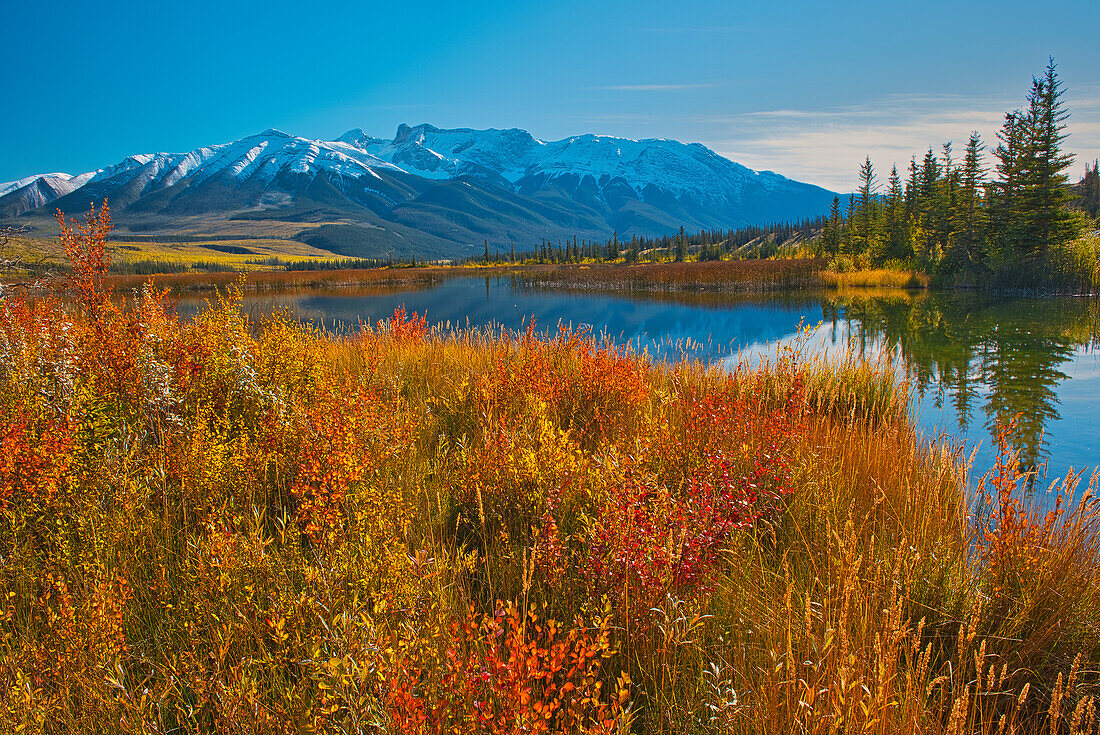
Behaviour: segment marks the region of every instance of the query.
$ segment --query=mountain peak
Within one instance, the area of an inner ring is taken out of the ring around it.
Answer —
[[[0,183],[0,196],[12,191],[16,190],[34,183],[40,179],[51,180],[62,180],[67,181],[74,178],[72,175],[61,172],[36,174],[14,181]]]
[[[364,150],[371,145],[388,142],[384,139],[369,135],[360,128],[354,128],[347,131],[336,139],[336,142],[344,143]]]
[[[337,138],[336,140],[340,142],[348,142],[352,140],[366,137],[370,137],[360,128],[354,128],[347,131]]]
[[[295,136],[274,128],[235,141],[179,153],[138,154],[109,167],[75,177],[45,177],[0,186],[0,218],[50,206],[73,212],[85,210],[89,202],[109,198],[117,213],[158,213],[166,217],[205,213],[232,215],[241,211],[261,220],[265,211],[291,207],[320,211],[365,228],[363,238],[402,247],[407,235],[464,248],[487,239],[529,241],[548,236],[599,238],[614,232],[654,235],[675,232],[680,228],[727,228],[772,221],[796,220],[826,212],[834,193],[773,174],[759,174],[702,146],[665,139],[637,140],[589,133],[554,141],[539,140],[522,128],[439,128],[427,123],[400,123],[392,139],[373,137],[357,127],[330,141]]]
[[[397,129],[393,142],[396,145],[403,143],[415,135],[423,135],[426,133],[432,133],[439,132],[441,130],[427,123],[422,123],[412,126],[405,123],[400,123]]]

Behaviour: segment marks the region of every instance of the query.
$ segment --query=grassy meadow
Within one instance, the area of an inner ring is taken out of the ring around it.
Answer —
[[[176,274],[190,272],[248,272],[271,269],[273,263],[293,263],[339,259],[331,252],[316,248],[294,239],[297,233],[316,227],[317,223],[292,223],[273,221],[238,222],[229,218],[197,217],[180,217],[169,230],[149,234],[135,221],[128,230],[112,232],[104,247],[115,274]],[[26,232],[11,241],[12,255],[27,263],[66,268],[69,262],[58,238],[58,225],[53,217],[35,216],[28,219]]]
[[[334,260],[333,254],[293,240],[271,239],[211,239],[174,241],[168,240],[145,241],[121,239],[113,240],[106,246],[114,271],[123,273],[168,274],[191,271],[240,272],[270,270],[272,262],[293,263],[303,261]],[[23,257],[29,260],[30,254],[51,264],[64,264],[64,253],[59,251],[56,240],[32,239],[24,245]]]
[[[403,311],[344,338],[311,329],[282,314],[255,323],[241,314],[232,292],[189,322],[174,317],[162,292],[147,286],[131,308],[111,299],[103,277],[105,218],[94,218],[61,236],[76,273],[65,299],[0,299],[0,729],[5,731],[128,732],[1097,732],[1100,688],[1100,512],[1092,484],[1068,477],[1058,508],[1044,516],[1018,503],[1016,464],[1007,452],[993,475],[977,484],[951,444],[919,436],[909,419],[907,387],[889,367],[856,360],[829,365],[788,349],[765,364],[724,373],[697,363],[661,366],[583,333],[439,333]]]

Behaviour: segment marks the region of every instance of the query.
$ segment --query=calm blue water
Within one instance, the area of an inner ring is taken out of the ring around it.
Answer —
[[[841,297],[832,295],[745,298],[685,295],[678,298],[533,290],[506,278],[453,278],[435,285],[362,294],[305,293],[245,297],[245,309],[257,312],[289,306],[301,317],[337,330],[389,317],[398,305],[426,316],[430,324],[464,328],[494,325],[520,330],[534,317],[540,331],[562,324],[592,329],[662,359],[696,358],[733,365],[740,359],[756,360],[795,338],[800,323],[818,325],[806,342],[806,351],[829,352],[855,348],[874,356],[887,351],[909,374],[914,386],[917,422],[930,435],[948,433],[965,443],[967,453],[976,446],[975,475],[981,475],[994,461],[991,426],[1021,414],[1016,440],[1025,466],[1038,468],[1036,487],[1041,494],[1051,479],[1100,464],[1100,319],[1095,300],[1066,298],[995,301],[967,295],[918,295]],[[182,303],[183,312],[195,306]]]

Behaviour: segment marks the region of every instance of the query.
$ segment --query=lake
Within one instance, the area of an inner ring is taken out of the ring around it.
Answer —
[[[850,347],[870,356],[896,360],[912,380],[917,423],[929,435],[950,434],[965,443],[967,454],[976,447],[974,470],[978,476],[994,463],[991,428],[1021,414],[1014,439],[1024,465],[1037,468],[1035,485],[1042,493],[1051,480],[1073,470],[1097,467],[1100,448],[1100,303],[1086,298],[1000,299],[968,293],[800,293],[753,297],[696,293],[616,294],[536,289],[510,277],[455,277],[430,285],[245,296],[244,309],[257,314],[288,307],[302,318],[339,332],[389,317],[398,305],[427,317],[429,323],[454,328],[501,326],[518,331],[534,318],[540,331],[564,325],[589,328],[665,361],[689,357],[732,366],[740,359],[757,360],[797,337],[800,322],[816,327],[805,343],[805,351],[836,354]],[[182,314],[201,307],[201,299],[180,301]]]

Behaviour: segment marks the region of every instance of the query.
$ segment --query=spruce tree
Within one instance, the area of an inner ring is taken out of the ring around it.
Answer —
[[[619,255],[619,247],[617,231],[613,231],[613,235],[608,241],[606,248],[606,260],[613,261],[617,259]]]
[[[994,189],[995,195],[991,200],[991,229],[995,245],[1002,262],[1019,261],[1022,237],[1021,169],[1023,164],[1025,144],[1025,125],[1022,112],[1017,110],[1005,114],[1003,125],[998,134],[999,144],[993,153],[998,162],[995,168],[998,178]]]
[[[870,157],[868,155],[860,169],[859,208],[859,246],[862,252],[869,252],[873,249],[872,242],[872,229],[874,218],[873,210],[878,182]]]
[[[942,147],[943,175],[940,196],[940,206],[941,210],[939,221],[940,228],[939,241],[943,249],[947,250],[950,245],[950,240],[955,230],[955,217],[957,205],[957,195],[960,182],[960,172],[955,164],[952,154],[952,141],[946,141]]]
[[[982,157],[984,146],[978,131],[972,131],[967,144],[960,179],[960,190],[956,209],[957,213],[955,262],[957,266],[972,269],[984,261],[985,255],[981,243],[984,226],[981,198],[984,182],[984,167]]]
[[[908,261],[912,254],[908,236],[907,216],[903,189],[896,165],[891,170],[886,198],[885,227],[885,249],[887,258],[897,260]]]
[[[942,212],[942,195],[943,188],[941,178],[942,169],[939,160],[930,147],[925,155],[917,173],[916,185],[919,200],[915,209],[914,220],[917,226],[917,238],[918,254],[925,267],[933,267],[938,259],[939,237],[943,229],[939,222]]]
[[[844,225],[842,229],[842,251],[846,254],[853,255],[855,251],[854,232],[854,223],[856,207],[854,194],[850,194],[845,219]]]
[[[840,204],[839,196],[834,196],[830,210],[830,214],[824,229],[822,238],[823,242],[823,248],[828,257],[834,258],[839,254],[840,246],[840,229],[841,225]]]
[[[1078,236],[1077,221],[1066,205],[1071,198],[1067,188],[1068,178],[1065,172],[1072,164],[1074,155],[1062,151],[1062,145],[1068,136],[1064,131],[1070,113],[1064,109],[1062,81],[1057,76],[1055,63],[1051,57],[1043,78],[1033,79],[1032,89],[1028,96],[1029,110],[1026,119],[1027,144],[1023,180],[1023,231],[1030,255],[1040,262],[1046,261],[1049,250]]]
[[[1084,211],[1094,218],[1100,216],[1100,160],[1094,160],[1091,170],[1086,162],[1084,177],[1081,183],[1082,192],[1081,205]]]
[[[909,176],[906,187],[906,205],[907,217],[911,222],[916,219],[919,208],[919,174],[915,156],[911,158],[909,169]]]

